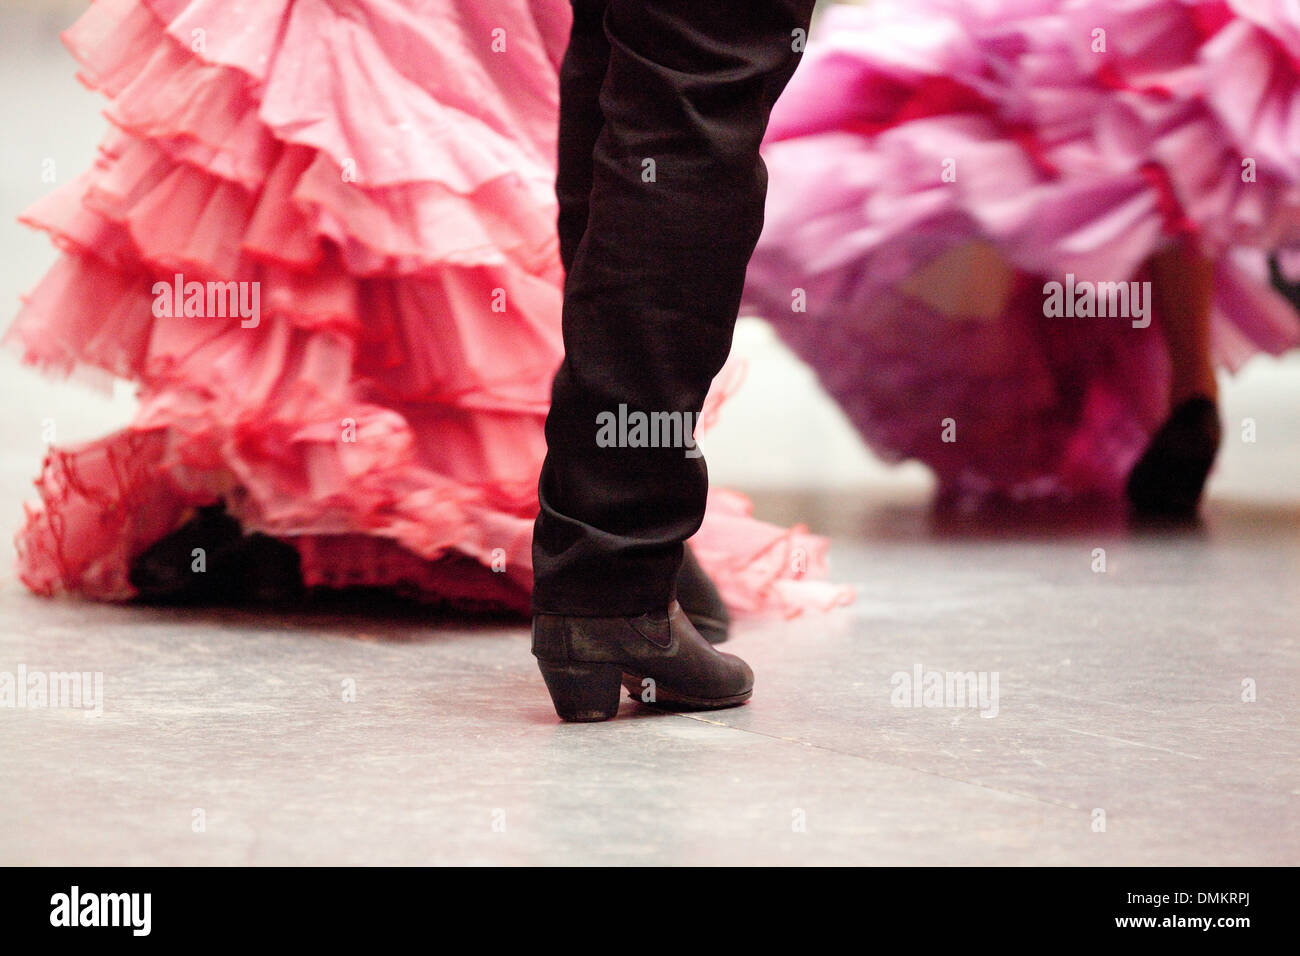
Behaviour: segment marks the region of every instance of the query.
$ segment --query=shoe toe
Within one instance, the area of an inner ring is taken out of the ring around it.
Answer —
[[[719,696],[732,696],[752,691],[754,680],[754,674],[752,669],[743,659],[731,654],[721,653],[720,655],[727,662],[727,689],[725,693]]]

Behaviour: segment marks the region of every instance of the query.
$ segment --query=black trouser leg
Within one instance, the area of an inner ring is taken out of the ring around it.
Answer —
[[[563,614],[632,615],[668,606],[684,542],[699,527],[704,511],[708,475],[703,459],[691,447],[601,447],[598,424],[602,415],[672,415],[690,431],[713,379],[729,352],[745,271],[762,226],[767,174],[757,151],[773,104],[798,62],[792,34],[807,27],[814,0],[607,0],[603,20],[610,53],[598,100],[603,122],[595,143],[588,220],[568,269],[563,316],[565,357],[555,379],[546,430],[548,449],[539,487],[540,511],[534,537],[534,610]],[[560,129],[577,130],[581,121],[568,116]],[[574,109],[590,101],[573,98]]]
[[[569,41],[560,71],[560,108],[556,188],[559,210],[557,223],[561,258],[566,274],[571,270],[578,245],[587,227],[590,195],[593,183],[594,148],[604,122],[599,102],[600,91],[607,71],[610,47],[604,32],[604,18],[607,0],[572,0],[574,18]]]

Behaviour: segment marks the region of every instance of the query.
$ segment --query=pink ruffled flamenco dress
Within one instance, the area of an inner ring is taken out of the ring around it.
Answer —
[[[220,539],[230,550],[223,558],[278,594],[276,575],[296,575],[314,593],[361,586],[393,589],[428,602],[526,611],[531,583],[530,543],[551,375],[560,361],[561,270],[555,237],[554,162],[559,66],[571,18],[566,0],[255,0],[100,0],[64,35],[88,86],[107,96],[111,130],[92,169],[26,211],[22,220],[52,235],[63,255],[31,293],[6,336],[28,362],[54,372],[137,382],[139,410],[129,427],[96,441],[50,451],[18,539],[20,577],[32,591],[118,601],[139,596],[131,565],[162,541],[188,562],[190,543]],[[788,614],[847,602],[849,590],[824,581],[826,540],[756,521],[742,496],[718,490],[692,547],[733,611]]]
[[[1294,245],[1300,233],[1300,23],[1295,4],[1254,0],[877,0],[864,7],[833,7],[815,30],[803,63],[776,109],[764,151],[771,178],[765,232],[749,272],[747,300],[811,366],[872,448],[888,460],[918,459],[934,470],[943,499],[958,502],[1118,499],[1127,475],[1168,413],[1169,351],[1160,333],[1161,315],[1082,306],[1074,316],[1052,311],[1048,282],[1082,295],[1086,284],[1146,281],[1150,257],[1189,237],[1214,268],[1211,326],[1214,358],[1233,370],[1256,352],[1280,353],[1300,341],[1296,311],[1269,283],[1268,253]]]

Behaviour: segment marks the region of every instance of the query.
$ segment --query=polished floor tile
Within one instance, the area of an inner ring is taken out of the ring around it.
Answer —
[[[788,622],[743,622],[729,647],[751,659],[759,675],[755,700],[744,708],[701,716],[660,715],[627,700],[618,721],[573,727],[557,723],[530,657],[523,624],[330,611],[279,616],[238,611],[177,611],[40,600],[9,584],[2,593],[0,671],[103,673],[102,714],[38,707],[0,710],[2,861],[73,863],[538,863],[1295,863],[1299,857],[1300,652],[1296,632],[1300,532],[1294,517],[1258,528],[1255,516],[1215,503],[1205,530],[1184,535],[1098,535],[1111,560],[1105,574],[1091,570],[1091,539],[886,533],[836,546],[836,571],[862,590],[856,607]],[[976,693],[965,699],[906,690],[916,672],[971,675]]]

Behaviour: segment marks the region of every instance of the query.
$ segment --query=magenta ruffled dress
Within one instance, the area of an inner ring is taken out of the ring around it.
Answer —
[[[935,471],[942,494],[964,501],[1120,495],[1127,473],[1167,414],[1168,358],[1157,314],[1137,315],[1048,315],[1046,284],[1147,281],[1147,260],[1179,238],[1192,239],[1215,264],[1213,330],[1216,359],[1233,370],[1256,352],[1280,353],[1300,341],[1297,313],[1269,286],[1266,254],[1300,240],[1300,7],[1280,0],[876,0],[863,7],[833,7],[818,25],[799,70],[777,106],[764,149],[770,180],[766,227],[748,277],[746,300],[816,372],[873,450],[890,461],[917,459]]]
[[[28,362],[55,373],[136,382],[141,405],[129,427],[96,441],[50,451],[18,539],[20,577],[31,590],[117,600],[134,596],[127,569],[135,555],[182,524],[196,507],[221,500],[246,529],[279,537],[298,549],[307,586],[392,586],[434,601],[526,609],[531,580],[530,542],[551,377],[560,360],[561,269],[555,236],[554,161],[560,61],[571,17],[567,0],[99,0],[64,36],[86,85],[106,95],[112,129],[93,168],[23,213],[23,221],[52,235],[63,255],[32,292],[6,336]],[[825,581],[825,539],[756,521],[745,498],[719,489],[692,545],[733,611],[788,614],[846,603],[852,592]],[[257,320],[197,307],[161,290],[189,283],[234,282],[260,305]]]

